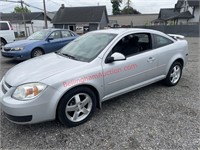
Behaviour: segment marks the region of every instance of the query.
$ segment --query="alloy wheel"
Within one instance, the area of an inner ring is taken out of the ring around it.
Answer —
[[[75,95],[74,95],[68,102],[66,106],[65,112],[66,116],[70,121],[75,122],[79,122],[85,119],[90,113],[92,109],[92,100],[90,96],[88,94],[84,93],[79,93]]]
[[[35,50],[33,53],[33,57],[37,57],[43,55],[43,52],[40,50]]]
[[[181,69],[179,65],[175,65],[172,70],[170,76],[171,83],[175,84],[179,81],[181,74]]]

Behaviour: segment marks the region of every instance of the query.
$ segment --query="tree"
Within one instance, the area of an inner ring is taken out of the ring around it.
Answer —
[[[123,14],[142,14],[140,12],[135,9],[133,9],[130,5],[129,9],[127,6],[123,8],[122,13]]]
[[[19,13],[24,12],[27,13],[32,11],[28,9],[27,6],[24,6],[24,11],[21,6],[17,6],[14,8],[14,12],[12,13]]]
[[[116,15],[121,13],[120,7],[122,2],[122,0],[111,0],[112,6],[112,11],[113,15]]]
[[[131,6],[131,2],[132,4],[131,0],[127,0],[126,6],[123,8],[122,13],[123,14],[141,14],[141,13],[132,7]]]

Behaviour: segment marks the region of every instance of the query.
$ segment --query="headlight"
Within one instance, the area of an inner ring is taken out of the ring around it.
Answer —
[[[14,47],[16,48],[11,48],[11,51],[20,51],[24,49],[23,47]]]
[[[26,84],[18,86],[14,92],[12,96],[14,98],[18,100],[30,100],[38,96],[41,92],[45,90],[47,86],[45,84],[39,83],[29,83],[31,84]]]

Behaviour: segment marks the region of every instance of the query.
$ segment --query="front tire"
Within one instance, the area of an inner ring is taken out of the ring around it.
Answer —
[[[77,126],[84,123],[90,119],[94,112],[96,108],[96,97],[94,93],[90,88],[84,87],[78,87],[80,88],[76,88],[70,91],[64,95],[59,104],[57,110],[57,115],[60,122],[65,125],[69,127],[72,127]]]
[[[167,76],[164,80],[164,84],[168,86],[175,86],[180,80],[181,79],[183,66],[182,67],[181,63],[177,62],[174,62],[170,68],[170,69]]]
[[[37,57],[43,55],[44,53],[41,49],[37,48],[36,48],[32,51],[31,56],[31,58]]]

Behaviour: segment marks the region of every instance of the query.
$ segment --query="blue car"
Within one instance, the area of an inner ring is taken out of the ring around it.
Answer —
[[[2,56],[15,59],[18,60],[24,60],[39,56],[47,53],[54,52],[60,49],[67,44],[78,37],[79,36],[75,33],[69,30],[63,29],[44,29],[37,32],[36,32],[27,38],[27,39],[14,42],[6,45],[2,48],[1,52]]]

